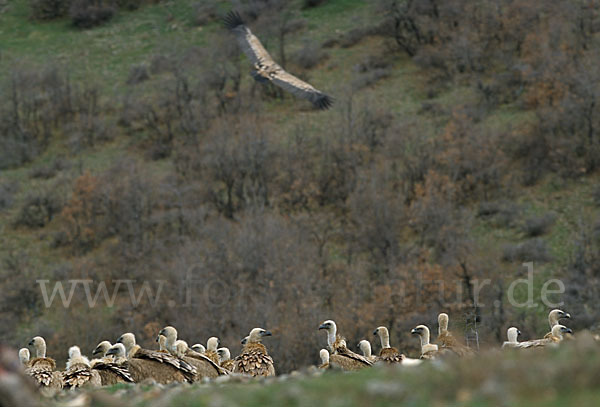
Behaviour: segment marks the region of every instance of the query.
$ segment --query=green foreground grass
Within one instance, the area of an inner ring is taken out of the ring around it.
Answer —
[[[106,389],[90,391],[94,405],[101,406],[123,401],[130,406],[171,406],[190,407],[213,406],[366,406],[486,406],[549,406],[598,405],[600,401],[600,343],[584,332],[575,340],[565,343],[558,349],[507,351],[491,350],[483,352],[475,358],[428,362],[418,367],[406,368],[399,366],[373,368],[354,373],[328,372],[318,376],[308,373],[267,380],[255,380],[248,383],[211,383],[167,386],[137,385],[119,385]]]

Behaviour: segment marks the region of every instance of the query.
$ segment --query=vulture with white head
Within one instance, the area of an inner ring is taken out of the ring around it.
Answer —
[[[194,351],[202,354],[206,352],[206,349],[204,345],[200,344],[195,344],[190,348]]]
[[[359,370],[373,365],[373,362],[363,356],[353,352],[347,348],[345,339],[337,335],[337,324],[332,320],[328,320],[319,325],[319,330],[325,330],[327,333],[327,339],[329,348],[331,353],[329,359],[330,367],[338,368],[347,371]]]
[[[128,370],[129,363],[125,357],[125,347],[121,344],[117,344],[123,347],[123,357],[117,359],[114,354],[107,355],[113,345],[108,341],[101,341],[91,353],[98,358],[90,360],[90,367],[98,373],[101,380],[102,386],[111,385],[119,383],[134,382],[132,377]]]
[[[68,353],[69,357],[66,365],[66,369],[63,373],[63,387],[66,389],[72,389],[85,386],[102,386],[102,381],[100,375],[97,370],[93,370],[87,357],[82,356],[80,348],[77,346],[70,346]]]
[[[219,358],[219,363],[221,367],[229,371],[230,372],[232,372],[234,367],[234,362],[231,358],[231,355],[230,350],[226,347],[222,347],[217,349],[217,353]]]
[[[19,359],[20,362],[23,367],[27,367],[30,361],[30,352],[28,348],[21,348],[18,353]]]
[[[548,320],[551,331],[547,333],[544,337],[545,339],[549,339],[553,335],[552,332],[552,328],[557,325],[559,324],[561,319],[570,319],[571,315],[559,309],[555,309],[551,311],[550,311],[548,316]]]
[[[402,354],[395,348],[390,346],[389,335],[388,329],[384,326],[380,326],[373,331],[373,335],[379,337],[382,348],[379,355],[380,360],[386,363],[401,363],[406,356]]]
[[[329,369],[330,367],[329,361],[330,357],[329,351],[326,349],[321,349],[319,353],[321,361],[321,365],[319,365],[318,369]]]
[[[220,367],[219,363],[214,361],[203,353],[197,352],[189,348],[185,342],[177,339],[178,335],[177,330],[171,326],[167,326],[158,333],[166,337],[166,347],[168,351],[175,355],[177,355],[184,361],[195,367],[197,376],[196,379],[200,379],[204,377],[215,378],[221,375],[225,375],[229,373],[228,371]]]
[[[131,333],[125,333],[118,338],[116,345],[123,344],[123,349],[119,346],[114,346],[109,350],[107,354],[113,354],[118,357],[122,356],[122,351],[125,350],[129,365],[128,369],[134,381],[139,382],[152,377],[157,383],[166,384],[174,382],[193,382],[196,376],[196,368],[185,361],[178,358],[167,353],[145,349],[136,344],[135,335]]]
[[[449,318],[446,313],[440,313],[438,316],[438,337],[437,341],[440,347],[449,349],[457,355],[460,356],[470,356],[474,355],[474,351],[470,348],[458,342],[452,334],[448,329]]]
[[[217,351],[219,344],[220,343],[218,338],[216,337],[210,337],[207,342],[206,350],[204,354],[207,357],[217,364],[219,363],[219,357]]]
[[[515,348],[519,346],[518,337],[521,333],[516,327],[510,327],[507,331],[507,341],[503,342],[501,348]]]
[[[252,74],[253,78],[259,82],[270,82],[288,92],[298,97],[306,99],[319,109],[327,109],[331,106],[333,102],[332,98],[305,82],[287,72],[279,65],[274,61],[258,39],[244,23],[241,17],[238,13],[231,11],[224,19],[225,26],[234,34],[243,52],[254,66],[255,70]]]
[[[248,336],[247,341],[242,350],[241,354],[234,359],[234,363],[233,372],[254,376],[275,376],[275,371],[273,359],[269,356],[266,348],[261,342],[262,338],[272,335],[271,332],[261,328],[253,328]]]
[[[377,362],[379,358],[375,355],[372,355],[372,350],[370,342],[367,340],[361,340],[357,345],[360,350],[361,351],[363,356],[373,363]]]
[[[437,344],[430,344],[430,331],[428,327],[424,325],[419,325],[411,330],[411,334],[419,336],[421,345],[421,359],[435,359],[442,356],[449,355],[455,355],[457,354],[447,348],[439,349]]]
[[[29,343],[29,345],[34,347],[35,353],[35,357],[29,361],[28,367],[25,371],[25,373],[33,377],[38,384],[43,387],[49,387],[59,389],[63,387],[63,381],[61,372],[56,371],[56,364],[55,360],[46,356],[46,341],[40,336],[35,336]]]
[[[522,349],[527,349],[540,347],[551,346],[555,346],[563,340],[565,334],[572,334],[573,332],[571,329],[557,323],[552,329],[550,336],[545,336],[544,338],[521,342],[515,347]]]

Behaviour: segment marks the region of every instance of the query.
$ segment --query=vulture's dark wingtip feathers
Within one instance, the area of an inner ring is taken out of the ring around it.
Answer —
[[[322,95],[315,103],[316,107],[322,110],[326,110],[330,108],[332,106],[334,99],[327,95]]]
[[[241,25],[245,25],[239,13],[235,11],[231,10],[223,19],[223,22],[225,27],[230,30],[232,30]]]

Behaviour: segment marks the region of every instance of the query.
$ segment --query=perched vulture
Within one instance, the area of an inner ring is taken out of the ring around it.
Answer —
[[[404,355],[400,353],[397,349],[390,346],[388,328],[381,326],[374,330],[373,335],[375,336],[379,336],[382,348],[379,356],[380,360],[386,363],[401,363],[405,357]]]
[[[229,373],[228,371],[220,367],[217,360],[216,362],[202,353],[197,352],[189,348],[186,342],[181,340],[177,340],[178,332],[173,326],[167,326],[158,333],[166,337],[166,347],[168,351],[195,367],[197,376],[196,380],[204,377],[215,378],[221,375],[225,375]]]
[[[242,50],[254,66],[255,70],[252,74],[253,78],[259,82],[271,82],[276,85],[298,97],[309,100],[315,106],[320,109],[328,109],[333,102],[332,98],[305,82],[290,74],[275,62],[263,46],[259,40],[244,23],[240,15],[236,11],[232,11],[224,18],[224,23],[226,28],[233,32]]]
[[[550,346],[554,346],[563,340],[563,335],[567,333],[572,334],[573,332],[572,330],[562,325],[558,324],[552,328],[551,336],[540,339],[532,340],[519,343],[516,347],[520,349],[526,349],[540,347]]]
[[[337,327],[334,321],[330,320],[326,320],[320,325],[318,329],[322,329],[327,331],[327,340],[331,353],[329,360],[331,367],[338,368],[347,371],[359,370],[373,365],[373,362],[361,355],[355,353],[349,350],[346,345],[346,341],[341,337],[337,335]]]
[[[100,375],[97,370],[92,370],[88,358],[82,355],[79,346],[71,346],[68,351],[69,357],[66,365],[66,369],[63,373],[63,387],[66,389],[71,389],[86,386],[98,386],[102,385],[102,381]]]
[[[510,327],[507,331],[507,335],[508,341],[503,342],[501,349],[502,348],[514,348],[519,346],[518,337],[521,333],[516,327]]]
[[[549,325],[551,330],[555,326],[559,324],[561,318],[562,319],[570,319],[571,315],[570,314],[558,309],[553,309],[555,310],[550,311],[548,318]],[[552,335],[552,331],[549,331],[544,337],[546,339],[550,338]]]
[[[101,358],[106,356],[106,354],[111,347],[112,345],[110,342],[105,340],[101,342],[96,346],[92,352],[92,355],[96,357],[100,357]]]
[[[123,345],[119,344],[123,348],[122,357],[116,358],[114,354],[108,354],[108,352],[112,347],[109,341],[101,341],[91,353],[95,356],[100,357],[90,361],[90,365],[91,369],[97,372],[100,377],[102,386],[112,385],[117,383],[134,382],[132,377],[128,370],[129,364],[125,356],[125,349]]]
[[[28,366],[30,359],[30,352],[28,348],[21,348],[18,353],[20,364],[25,367]]]
[[[449,316],[445,313],[440,313],[438,317],[438,342],[441,348],[445,348],[449,349],[455,353],[459,356],[470,356],[474,355],[474,351],[470,348],[466,346],[459,343],[448,329]]]
[[[360,350],[365,358],[374,363],[378,361],[378,357],[374,355],[372,355],[372,350],[370,342],[367,340],[361,340],[357,345]]]
[[[260,328],[253,328],[248,337],[247,342],[244,346],[240,355],[235,358],[233,372],[245,374],[253,376],[275,376],[275,372],[273,360],[268,354],[266,347],[261,342],[262,338],[266,336],[272,336],[271,332]]]
[[[109,350],[107,354],[114,354],[119,358],[125,350],[129,365],[128,369],[135,382],[139,382],[150,377],[160,384],[166,384],[174,382],[193,382],[197,373],[196,368],[185,361],[178,358],[167,353],[144,349],[137,345],[134,334],[130,333],[126,333],[119,337],[116,344]]]
[[[434,359],[444,355],[451,354],[455,354],[455,353],[446,348],[447,349],[438,349],[438,345],[430,343],[430,331],[428,327],[424,325],[419,325],[411,331],[411,334],[419,336],[421,344],[421,359]]]
[[[234,362],[231,358],[230,350],[227,347],[217,348],[217,352],[219,359],[219,363],[221,367],[229,371],[233,371],[234,366]]]
[[[27,374],[33,377],[38,384],[43,387],[62,388],[63,386],[62,373],[55,371],[56,363],[54,359],[46,357],[46,344],[44,338],[36,335],[29,343],[29,345],[34,347],[36,354],[35,358],[31,359],[25,372]]]
[[[320,364],[319,369],[329,369],[330,365],[329,364],[329,357],[330,359],[329,351],[326,349],[321,349],[319,354],[320,356],[321,362],[321,366]]]
[[[166,347],[167,339],[164,335],[158,335],[156,339],[156,341],[159,345],[159,351],[164,353],[168,353],[167,346]]]
[[[194,351],[202,354],[206,352],[206,349],[204,345],[200,344],[195,344],[190,348]]]
[[[219,362],[219,357],[217,351],[219,344],[219,339],[216,337],[212,337],[208,339],[206,349],[204,355],[210,359],[214,362],[218,364]]]

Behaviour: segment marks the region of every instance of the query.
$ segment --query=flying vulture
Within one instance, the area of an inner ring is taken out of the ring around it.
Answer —
[[[270,82],[293,94],[298,97],[303,98],[308,100],[319,109],[328,109],[333,102],[332,98],[318,90],[311,85],[290,74],[274,61],[258,39],[244,23],[238,12],[230,11],[228,15],[224,18],[225,27],[233,32],[240,46],[247,57],[253,64],[256,70],[251,75],[259,82]]]

